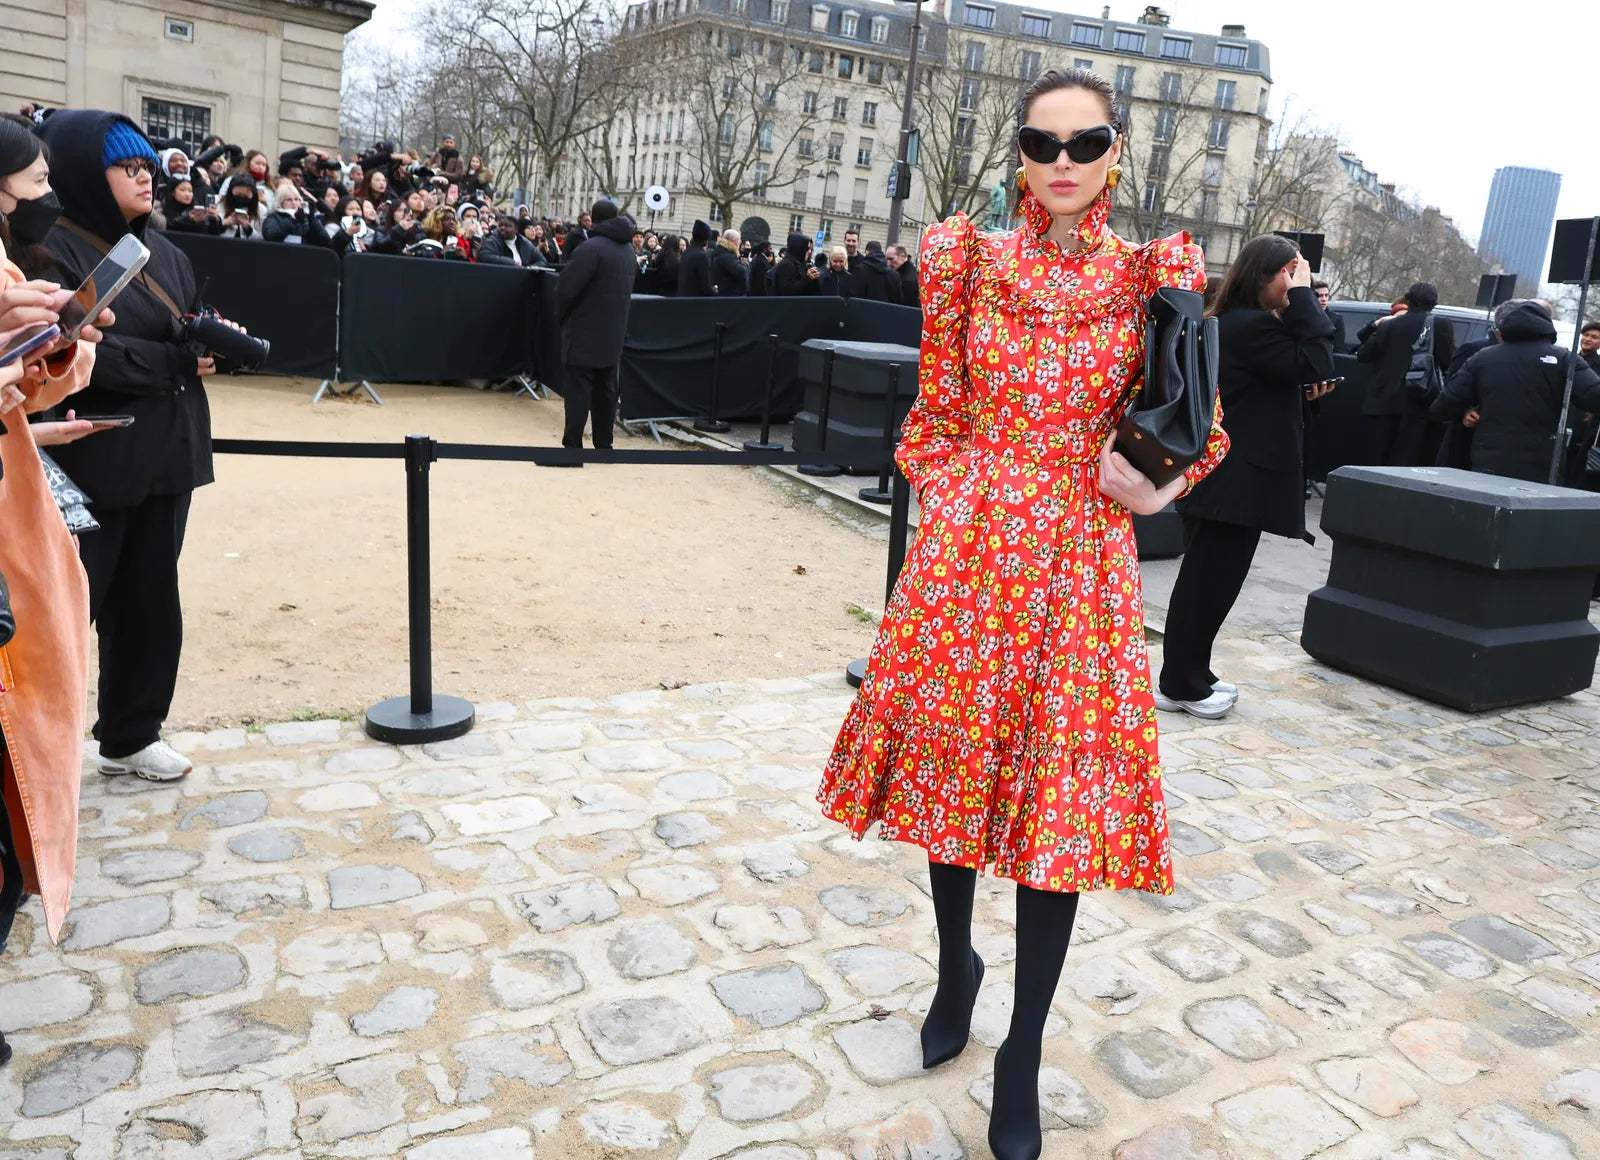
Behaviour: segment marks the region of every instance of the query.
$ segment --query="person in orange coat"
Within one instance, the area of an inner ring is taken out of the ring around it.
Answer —
[[[75,860],[89,651],[88,587],[76,550],[47,482],[27,415],[52,407],[88,383],[98,329],[86,326],[79,342],[0,369],[0,575],[7,579],[16,635],[0,650],[0,847],[6,872],[0,878],[0,950],[5,944],[20,892],[41,895],[49,938],[56,940],[69,905]],[[70,292],[50,283],[27,280],[5,251],[41,242],[57,211],[48,180],[48,160],[30,133],[0,121],[0,347],[18,330],[53,321]],[[113,316],[106,311],[95,323],[109,326]],[[0,1064],[11,1052],[0,1038]]]

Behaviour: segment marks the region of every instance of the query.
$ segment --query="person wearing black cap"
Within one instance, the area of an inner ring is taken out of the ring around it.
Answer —
[[[210,418],[202,377],[214,373],[214,360],[197,356],[180,338],[181,317],[195,298],[195,277],[188,258],[149,224],[157,156],[130,118],[104,111],[63,110],[50,118],[38,131],[53,153],[53,177],[64,215],[45,243],[57,263],[51,277],[65,286],[78,286],[117,241],[131,233],[151,251],[146,267],[116,300],[116,323],[105,332],[88,386],[75,401],[79,413],[132,414],[135,424],[53,449],[62,468],[94,499],[94,513],[102,530],[82,538],[81,549],[99,641],[98,719],[92,734],[100,741],[99,771],[167,782],[189,773],[191,763],[160,737],[178,676],[182,637],[178,566],[193,489],[213,481]]]
[[[818,291],[821,272],[807,259],[812,240],[805,233],[793,232],[787,236],[784,256],[779,262],[773,273],[773,294],[779,296],[815,295]]]
[[[708,223],[697,219],[693,224],[689,246],[678,265],[678,297],[712,297],[716,292],[712,274],[712,256],[707,248],[712,241],[713,231]]]
[[[1433,313],[1439,299],[1434,285],[1420,281],[1409,286],[1402,299],[1403,308],[1364,327],[1358,334],[1357,361],[1374,367],[1363,408],[1372,425],[1372,462],[1384,466],[1422,466],[1434,463],[1443,435],[1443,427],[1428,420],[1428,400],[1414,398],[1404,384],[1412,359],[1412,350],[1424,328],[1433,322],[1432,351],[1435,364],[1442,372],[1451,363],[1455,347],[1453,327],[1447,318]]]
[[[636,226],[631,216],[620,214],[615,203],[602,197],[593,204],[589,238],[570,254],[558,277],[556,308],[561,327],[561,349],[565,387],[565,422],[562,446],[580,449],[586,420],[592,423],[591,437],[596,450],[610,450],[618,398],[617,375],[637,268],[631,240]]]
[[[763,238],[753,242],[748,270],[750,296],[764,296],[773,293],[771,286],[771,275],[773,267],[772,247],[769,240]]]

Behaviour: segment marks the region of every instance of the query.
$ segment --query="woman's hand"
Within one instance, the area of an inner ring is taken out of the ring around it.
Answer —
[[[65,293],[70,299],[71,293],[52,282],[39,280],[15,283],[0,293],[0,335],[41,323],[54,323],[58,321],[57,295]]]
[[[1302,257],[1297,257],[1293,263],[1290,273],[1290,288],[1310,288],[1312,279],[1309,263]]]
[[[1114,449],[1116,436],[1114,432],[1104,445],[1099,458],[1100,473],[1099,488],[1101,493],[1117,502],[1135,514],[1148,516],[1159,512],[1183,493],[1187,485],[1186,479],[1181,475],[1159,490],[1151,480]]]
[[[74,442],[101,429],[88,420],[77,419],[74,410],[68,410],[66,420],[36,423],[31,426],[36,446],[57,446]]]
[[[1473,429],[1479,424],[1481,416],[1480,411],[1476,408],[1472,408],[1466,412],[1462,420],[1462,425],[1469,429]]]
[[[214,374],[216,370],[215,360],[213,356],[198,357],[196,374],[203,377]]]
[[[25,369],[17,361],[0,368],[0,415],[26,403],[25,397],[15,384],[24,377]]]
[[[1336,382],[1331,380],[1313,384],[1305,388],[1305,398],[1309,401],[1316,401],[1334,390],[1338,386]]]

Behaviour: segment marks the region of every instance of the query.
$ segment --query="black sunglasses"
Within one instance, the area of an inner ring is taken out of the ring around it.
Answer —
[[[1065,141],[1046,131],[1030,126],[1020,128],[1017,135],[1018,148],[1029,159],[1040,164],[1053,164],[1064,149],[1071,162],[1086,164],[1103,157],[1119,136],[1118,131],[1106,123],[1078,132]]]

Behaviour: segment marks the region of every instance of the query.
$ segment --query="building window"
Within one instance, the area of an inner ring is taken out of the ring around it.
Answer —
[[[707,218],[709,222],[718,223],[722,221],[721,207],[714,200],[708,209]]]
[[[789,233],[804,232],[804,214],[792,213],[789,217]]]
[[[1268,110],[1269,92],[1267,88],[1263,87],[1260,91],[1258,98],[1258,115],[1265,117]]]
[[[1146,175],[1148,182],[1160,183],[1167,178],[1170,166],[1170,146],[1154,146],[1150,151]]]
[[[191,21],[169,17],[165,21],[165,37],[189,43],[194,41],[194,26]]]
[[[737,57],[741,54],[742,46],[742,37],[730,33],[727,40],[727,54],[731,57]]]
[[[1228,118],[1219,115],[1213,117],[1211,121],[1208,143],[1209,148],[1217,150],[1226,150],[1228,143],[1230,123]]]
[[[814,141],[812,137],[805,136],[798,139],[797,144],[797,155],[802,158],[811,158],[814,154]]]
[[[146,136],[154,140],[173,138],[183,140],[185,152],[193,158],[199,151],[200,142],[211,133],[211,108],[149,98],[142,100],[142,126]]]
[[[1073,68],[1089,71],[1093,71],[1093,63],[1092,59],[1086,58],[1075,58]]]
[[[818,93],[814,90],[804,92],[802,103],[802,110],[804,114],[815,114],[817,106]]]
[[[1119,94],[1130,94],[1133,89],[1135,70],[1132,66],[1117,66],[1114,81],[1114,91]]]
[[[1175,72],[1167,72],[1162,74],[1159,90],[1160,100],[1167,103],[1175,104],[1181,102],[1182,84],[1182,75]]]
[[[791,45],[789,52],[789,60],[791,65],[798,66],[804,62],[806,54],[804,48],[799,45]]]
[[[1102,31],[1101,26],[1074,22],[1071,27],[1071,43],[1078,45],[1084,45],[1097,47],[1101,45]]]
[[[1192,55],[1193,41],[1187,38],[1170,36],[1163,36],[1161,43],[1161,57],[1170,59],[1189,60]]]
[[[731,101],[734,97],[736,85],[734,78],[728,77],[724,79],[722,86],[722,99],[725,101]]]
[[[1041,54],[1036,51],[1023,51],[1020,57],[1020,79],[1031,82],[1039,76],[1042,66]]]
[[[1219,194],[1213,190],[1204,190],[1201,195],[1198,218],[1202,221],[1209,222],[1216,220],[1220,198]]]
[[[1232,111],[1235,107],[1237,84],[1234,80],[1218,80],[1215,97],[1215,108]]]
[[[887,19],[880,17],[875,17],[871,19],[870,30],[870,40],[876,44],[883,44],[887,41],[889,25]]]
[[[1051,23],[1050,17],[1024,13],[1019,17],[1019,33],[1024,36],[1048,39],[1050,35]]]
[[[808,72],[815,74],[821,74],[824,70],[824,58],[822,52],[814,50],[810,52],[808,60]]]
[[[729,0],[730,11],[736,14],[743,15],[746,10],[746,0]]]
[[[837,67],[839,77],[843,79],[848,79],[852,77],[853,73],[853,58],[847,54],[840,54]]]
[[[1176,110],[1169,108],[1162,108],[1157,110],[1154,131],[1154,139],[1160,141],[1171,141],[1175,135],[1176,123]]]
[[[1222,183],[1225,157],[1220,154],[1210,154],[1205,157],[1202,184],[1208,187],[1219,187]]]
[[[929,27],[926,23],[918,25],[918,46],[919,52],[927,50],[927,43]]]
[[[759,128],[758,141],[760,150],[766,152],[773,150],[774,134],[774,126],[772,121],[762,121]]]
[[[995,11],[991,8],[969,5],[964,8],[964,23],[969,26],[990,29],[994,27],[995,21]]]
[[[1245,68],[1248,60],[1248,47],[1243,45],[1219,44],[1216,49],[1215,63],[1219,66]]]
[[[680,183],[681,175],[681,153],[675,153],[673,159],[673,184],[676,188]]]
[[[827,33],[829,14],[829,7],[825,4],[813,4],[811,10],[811,27],[814,32]]]
[[[684,139],[686,120],[686,111],[680,111],[679,116],[675,140],[681,143]]]
[[[1114,42],[1115,50],[1125,52],[1143,54],[1145,50],[1145,36],[1143,32],[1118,28],[1115,33]]]
[[[872,162],[872,138],[859,138],[856,165],[861,166],[870,166]]]
[[[843,135],[839,133],[830,134],[827,153],[827,159],[831,162],[838,162],[842,159]]]
[[[766,88],[764,102],[767,107],[772,108],[777,107],[777,86],[770,84]]]
[[[767,187],[770,171],[768,164],[764,162],[757,162],[754,166],[754,187],[753,192],[754,196],[765,199],[768,194]]]
[[[958,115],[956,124],[955,143],[959,149],[972,150],[975,146],[976,118],[964,115]]]
[[[1161,188],[1158,184],[1152,183],[1146,185],[1142,193],[1141,203],[1143,211],[1147,213],[1153,213],[1160,201],[1161,195]]]
[[[875,126],[876,122],[878,106],[876,102],[864,102],[863,105],[861,123],[864,126]]]
[[[835,97],[833,104],[833,119],[837,121],[843,121],[848,119],[848,107],[849,99],[846,97]]]
[[[977,109],[981,93],[981,82],[974,78],[967,78],[962,81],[958,101],[958,108],[964,111],[972,111]]]
[[[783,24],[787,23],[789,6],[788,0],[771,0],[770,9],[770,18],[773,23]]]
[[[973,72],[982,72],[985,54],[985,46],[982,42],[972,41],[965,46],[963,60],[963,66],[966,71]]]
[[[819,232],[822,234],[824,242],[831,240],[833,227],[834,223],[832,219],[823,218],[819,224]]]
[[[854,12],[847,12],[842,15],[840,34],[846,38],[856,38],[859,24],[859,14]]]
[[[869,62],[867,75],[869,83],[874,84],[882,84],[884,79],[884,62],[881,60],[873,60]]]
[[[725,114],[720,118],[719,131],[719,142],[724,145],[731,145],[734,138],[735,125],[734,118],[729,114]]]

